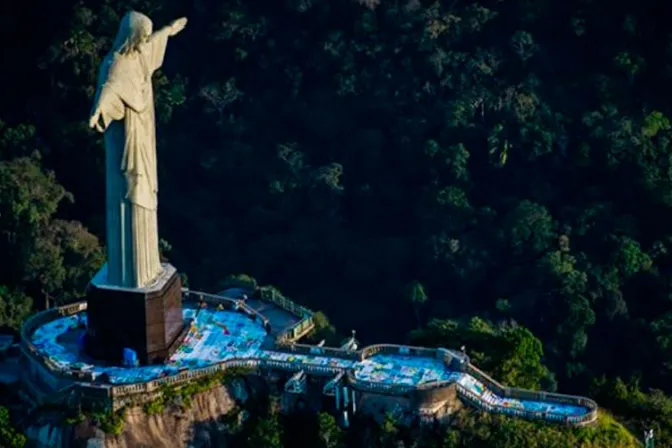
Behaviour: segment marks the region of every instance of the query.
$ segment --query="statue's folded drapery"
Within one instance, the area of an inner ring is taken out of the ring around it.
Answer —
[[[137,51],[120,52],[117,47],[105,58],[100,70],[94,109],[99,110],[105,137],[106,169],[106,206],[108,265],[108,284],[126,287],[142,287],[149,284],[161,274],[159,251],[157,214],[157,195],[158,189],[154,105],[151,79],[153,72],[162,65],[169,33],[165,27],[137,45]],[[126,30],[122,27],[116,44],[128,42],[136,30]],[[138,22],[151,30],[151,22]]]

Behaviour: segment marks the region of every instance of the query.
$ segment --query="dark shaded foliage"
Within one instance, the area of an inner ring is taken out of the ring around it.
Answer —
[[[544,363],[555,375],[561,389],[589,393],[592,377],[636,379],[637,388],[670,394],[672,265],[671,260],[672,152],[668,87],[672,76],[670,33],[663,1],[609,2],[605,0],[438,2],[424,0],[337,2],[323,0],[239,1],[106,0],[101,2],[59,2],[0,11],[3,42],[0,57],[13,67],[0,72],[0,235],[0,324],[15,328],[32,305],[75,300],[103,257],[95,237],[72,220],[78,220],[100,238],[104,231],[102,141],[85,127],[99,61],[110,45],[122,12],[131,7],[149,14],[157,25],[187,14],[190,26],[171,44],[164,68],[155,81],[159,127],[161,234],[172,244],[171,261],[187,274],[193,288],[214,290],[228,274],[244,272],[278,286],[302,304],[324,311],[342,331],[354,327],[366,342],[396,341],[430,318],[482,316],[494,321],[515,321],[539,338],[545,354]],[[336,336],[327,325],[323,338]]]

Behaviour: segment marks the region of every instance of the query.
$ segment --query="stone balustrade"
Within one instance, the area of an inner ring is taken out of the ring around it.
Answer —
[[[299,344],[290,343],[286,344],[283,344],[276,346],[275,351],[297,354],[345,359],[355,361],[361,361],[361,351],[356,351],[346,350],[334,347],[319,347],[308,344]]]
[[[272,303],[291,314],[300,319],[297,323],[287,329],[278,335],[277,340],[277,344],[285,344],[293,342],[304,336],[314,328],[313,312],[297,304],[285,297],[274,287],[260,287],[258,289],[261,299]]]
[[[596,407],[585,414],[580,416],[568,416],[563,414],[548,412],[543,413],[519,408],[501,406],[490,403],[463,386],[458,384],[457,387],[458,396],[463,400],[484,411],[492,413],[497,413],[509,415],[530,420],[542,420],[563,423],[570,426],[586,426],[596,423],[598,416],[598,411]],[[586,406],[578,401],[574,402],[566,402],[563,404],[573,404]],[[582,397],[575,397],[584,403],[587,401],[593,401]],[[537,398],[524,398],[527,399],[539,399]]]
[[[365,347],[357,351],[292,343],[298,338],[314,328],[313,313],[269,289],[260,288],[262,299],[269,301],[302,319],[278,337],[275,351],[310,356],[319,356],[343,359],[359,362],[378,354],[387,354],[440,359],[449,371],[466,373],[482,383],[489,391],[501,397],[523,400],[551,402],[585,407],[590,411],[581,416],[567,416],[559,414],[534,412],[529,410],[499,406],[487,401],[453,380],[439,381],[415,386],[373,382],[357,379],[353,369],[327,365],[299,364],[289,361],[267,359],[263,357],[255,359],[231,359],[199,369],[183,371],[177,374],[141,383],[119,385],[87,381],[82,372],[61,368],[50,359],[40,354],[32,343],[30,337],[37,328],[59,317],[77,314],[87,310],[87,302],[80,302],[40,312],[27,319],[21,330],[21,349],[27,359],[46,368],[53,377],[59,381],[71,382],[82,401],[107,402],[114,409],[138,396],[154,396],[162,386],[175,386],[188,383],[215,373],[236,367],[293,372],[302,370],[311,375],[333,376],[345,371],[348,383],[355,390],[382,394],[413,397],[421,401],[430,401],[449,393],[449,388],[453,388],[461,399],[481,409],[525,418],[550,420],[576,426],[591,424],[596,421],[598,408],[596,403],[589,398],[505,387],[471,364],[463,353],[441,348],[436,349],[389,344],[379,344]],[[185,298],[242,312],[265,327],[270,334],[270,321],[243,301],[184,289]]]
[[[312,311],[295,303],[291,300],[285,297],[274,287],[258,287],[260,298],[263,300],[273,303],[282,309],[290,313],[299,318],[303,318],[307,315],[313,315]]]
[[[512,388],[504,386],[471,364],[469,364],[466,372],[479,381],[489,390],[503,398],[510,398],[519,400],[547,402],[588,408],[589,412],[581,416],[566,416],[562,414],[543,413],[504,407],[499,407],[485,401],[480,397],[458,384],[458,393],[468,401],[474,402],[478,407],[491,412],[500,412],[532,419],[543,419],[564,422],[576,426],[591,424],[597,421],[598,407],[596,402],[585,397],[530,390],[526,389]]]
[[[121,385],[110,387],[110,396],[114,399],[131,395],[153,392],[165,386],[176,386],[194,381],[217,373],[229,369],[242,367],[252,369],[258,369],[261,363],[261,360],[249,359],[231,359],[214,365],[199,369],[185,371],[178,374],[141,383],[136,383],[128,385]]]
[[[471,364],[468,364],[466,372],[473,377],[483,384],[494,393],[502,397],[506,397],[506,393],[507,388],[498,382],[482,371]]]

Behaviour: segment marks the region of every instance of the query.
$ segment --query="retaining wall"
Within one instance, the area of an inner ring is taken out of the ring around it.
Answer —
[[[381,344],[365,347],[358,351],[293,343],[296,337],[314,328],[313,316],[311,312],[278,294],[271,288],[260,288],[262,299],[271,301],[302,320],[280,335],[275,351],[317,356],[326,356],[359,362],[377,354],[390,354],[420,357],[430,357],[438,359],[451,371],[467,373],[481,382],[496,395],[524,400],[543,401],[587,407],[589,411],[586,415],[567,417],[559,414],[547,413],[543,414],[522,409],[507,408],[493,405],[452,380],[424,384],[419,386],[396,385],[370,382],[357,379],[351,368],[345,371],[350,387],[358,391],[387,395],[405,396],[413,401],[416,406],[421,407],[437,402],[449,400],[456,395],[461,399],[481,409],[531,419],[544,419],[576,426],[592,424],[597,420],[597,404],[589,398],[505,387],[471,364],[465,354],[441,348],[437,349],[388,344]],[[87,374],[61,368],[37,351],[29,337],[38,327],[59,317],[72,315],[87,310],[86,301],[73,304],[40,312],[27,319],[21,330],[21,353],[27,365],[31,381],[36,381],[45,388],[56,391],[75,390],[81,403],[112,406],[113,410],[130,403],[138,404],[153,399],[161,387],[181,385],[227,369],[241,367],[267,371],[278,370],[292,372],[302,370],[311,375],[334,376],[343,370],[332,366],[299,365],[286,361],[232,359],[197,370],[186,370],[178,374],[146,382],[127,385],[116,385],[87,382]],[[242,301],[220,296],[190,291],[184,289],[185,298],[245,313],[249,318],[261,323],[270,334],[270,321]]]

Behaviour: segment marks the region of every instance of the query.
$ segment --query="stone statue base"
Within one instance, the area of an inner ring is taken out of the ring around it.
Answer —
[[[183,317],[182,306],[182,288],[180,276],[172,265],[163,264],[164,272],[153,284],[143,288],[126,288],[107,285],[107,263],[96,275],[89,286],[87,294],[87,332],[85,346],[87,353],[94,358],[118,364],[122,361],[124,348],[132,349],[136,352],[139,363],[143,365],[163,362],[167,358],[176,350],[188,332],[188,327]]]

